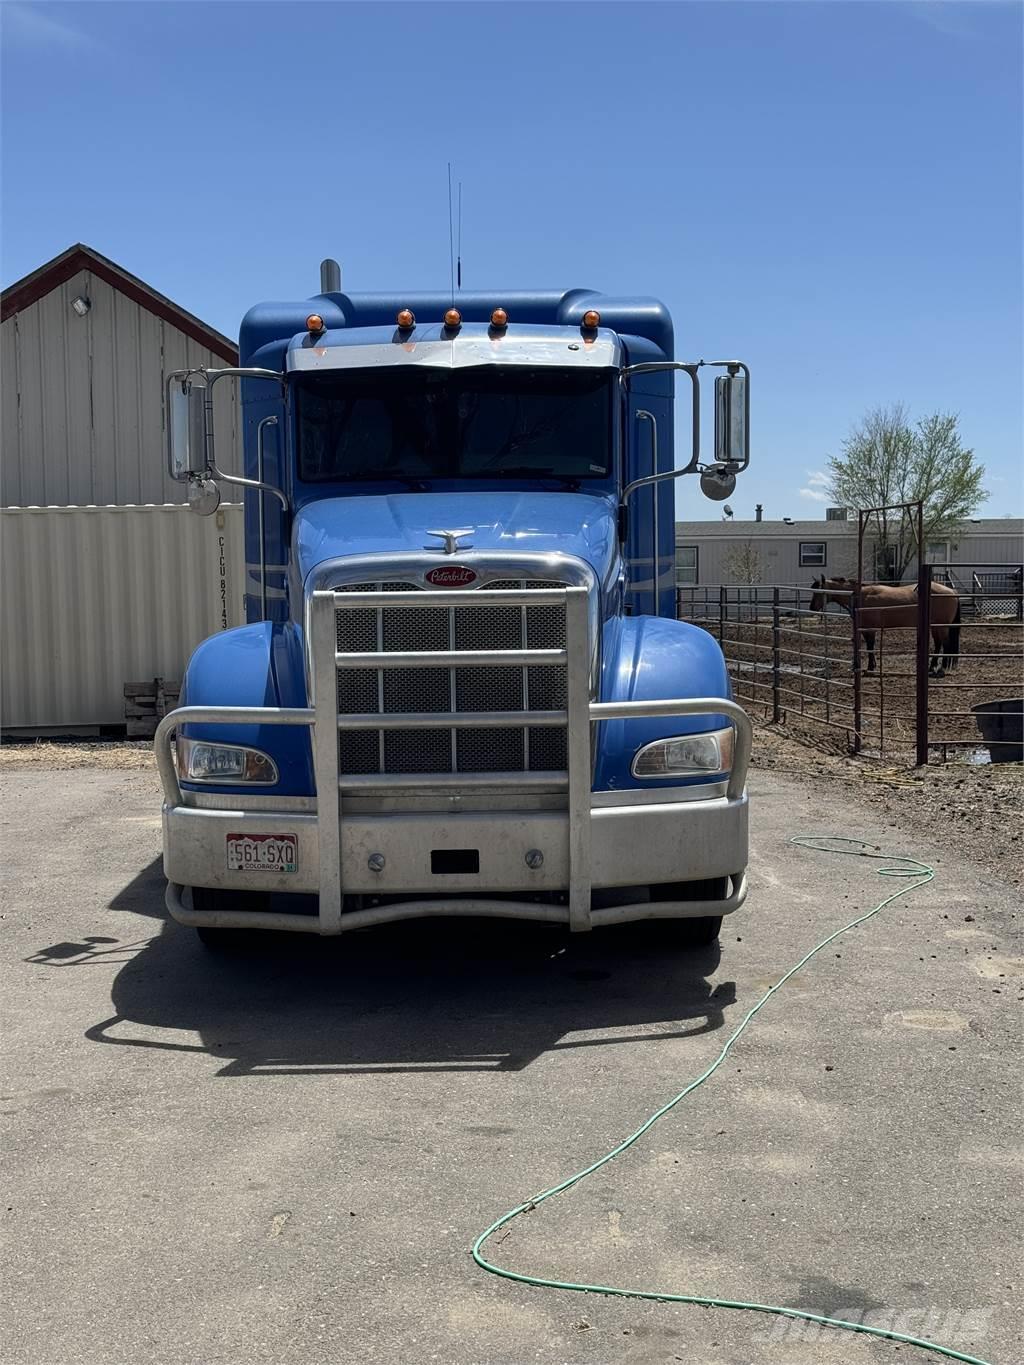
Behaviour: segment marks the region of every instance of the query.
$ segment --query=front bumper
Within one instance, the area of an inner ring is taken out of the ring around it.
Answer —
[[[568,905],[556,903],[570,893],[568,817],[564,810],[366,813],[344,816],[340,833],[340,882],[345,894],[390,902],[347,911],[323,905],[317,916],[253,911],[196,911],[184,901],[182,887],[197,887],[321,895],[319,829],[317,814],[164,805],[164,867],[170,886],[167,903],[173,918],[192,925],[275,928],[330,933],[397,919],[429,915],[490,915],[570,923]],[[614,901],[614,889],[661,885],[730,877],[729,896],[714,900],[630,900],[591,908],[581,930],[634,919],[729,914],[744,902],[748,841],[748,799],[745,792],[732,799],[725,792],[706,798],[592,806],[590,814],[590,888],[601,902]],[[228,870],[227,835],[294,835],[297,849],[294,873]],[[434,872],[436,854],[476,853],[478,872]]]

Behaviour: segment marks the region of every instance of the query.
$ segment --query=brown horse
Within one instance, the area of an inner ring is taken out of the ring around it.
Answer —
[[[875,669],[875,633],[886,628],[917,627],[917,584],[888,585],[873,583],[862,584],[841,576],[828,578],[823,576],[812,583],[811,611],[824,611],[829,602],[835,602],[852,615],[855,605],[858,609],[859,627],[868,651],[868,673]],[[960,651],[960,625],[961,617],[959,596],[955,589],[934,581],[931,586],[930,625],[934,651],[930,658],[929,674],[939,678],[956,667]]]

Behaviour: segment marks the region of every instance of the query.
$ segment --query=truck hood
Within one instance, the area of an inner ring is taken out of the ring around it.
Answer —
[[[432,530],[469,530],[458,545],[474,552],[560,552],[587,561],[603,586],[615,568],[618,546],[615,502],[610,498],[579,493],[498,491],[461,493],[406,493],[382,496],[331,497],[304,505],[295,516],[293,534],[297,568],[304,583],[311,571],[326,560],[356,555],[435,551],[441,563],[442,540],[426,533]]]

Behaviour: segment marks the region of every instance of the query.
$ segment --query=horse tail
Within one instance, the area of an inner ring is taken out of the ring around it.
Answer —
[[[948,632],[947,639],[944,646],[945,662],[946,671],[952,671],[957,665],[960,652],[961,609],[959,596],[957,596],[956,613]]]

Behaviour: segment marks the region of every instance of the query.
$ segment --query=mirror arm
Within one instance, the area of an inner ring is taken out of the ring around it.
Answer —
[[[626,485],[622,494],[621,505],[625,506],[632,493],[639,488],[667,480],[674,480],[686,474],[695,472],[688,466],[675,470],[667,471],[654,475],[649,475],[635,480]]]
[[[641,362],[621,368],[619,381],[628,388],[628,379],[635,374],[651,373],[682,370],[690,376],[692,393],[691,424],[691,456],[686,466],[676,473],[692,473],[698,471],[700,455],[700,396],[698,372],[700,368],[710,362]],[[629,489],[639,485],[639,481],[634,481]],[[623,495],[623,500],[628,495],[628,488]]]
[[[690,375],[693,391],[692,416],[692,441],[690,462],[678,473],[692,473],[700,471],[699,449],[700,408],[698,378],[699,369],[706,367],[726,369],[731,376],[741,371],[746,380],[744,404],[745,416],[745,442],[744,459],[742,463],[731,467],[733,473],[740,473],[750,465],[750,370],[746,364],[736,359],[690,362],[665,361],[641,362],[620,369],[620,383],[628,389],[628,381],[632,375],[682,370]],[[623,501],[631,488],[637,486],[638,481],[624,491]]]
[[[206,391],[207,431],[207,450],[211,452],[213,445],[213,423],[214,419],[213,386],[217,380],[227,377],[272,379],[284,384],[284,375],[279,372],[254,368],[232,368],[204,371],[208,378]],[[215,478],[226,483],[255,489],[272,494],[279,499],[285,512],[289,510],[288,500],[283,490],[276,486],[268,484],[259,479],[254,480],[225,473],[218,468],[214,454],[208,454],[207,461],[208,467]]]
[[[215,463],[211,463],[208,467],[210,473],[214,479],[226,483],[254,489],[276,496],[280,501],[285,512],[289,511],[289,505],[287,497],[283,490],[276,486],[257,480],[226,474],[217,467]]]
[[[205,381],[205,394],[204,401],[206,414],[205,433],[206,448],[205,452],[206,468],[209,474],[218,481],[259,490],[276,496],[280,501],[285,512],[289,512],[289,503],[286,495],[282,489],[258,479],[254,480],[225,473],[216,464],[213,439],[214,421],[213,386],[218,379],[229,377],[274,380],[285,386],[285,375],[281,372],[255,367],[230,367],[215,369],[198,367],[170,372],[167,377],[168,411],[170,406],[169,397],[173,383],[180,383],[184,389],[193,375],[202,375]],[[169,460],[169,472],[173,475],[173,466]]]
[[[266,556],[266,536],[264,500],[261,492],[258,501],[258,525],[260,581],[262,620],[266,621],[268,616],[268,602]],[[276,415],[266,415],[258,422],[256,435],[257,453],[257,467],[258,481],[262,487],[268,487],[264,480],[265,431],[270,427],[278,428],[278,419]],[[284,512],[287,516],[287,504]]]
[[[659,615],[658,604],[658,594],[660,577],[659,490],[655,485],[652,489],[653,497],[652,520],[652,577],[654,597],[654,616]],[[645,409],[637,409],[636,418],[650,424],[651,432],[652,462],[652,479],[656,480],[658,472],[658,445],[657,422],[654,414]]]

